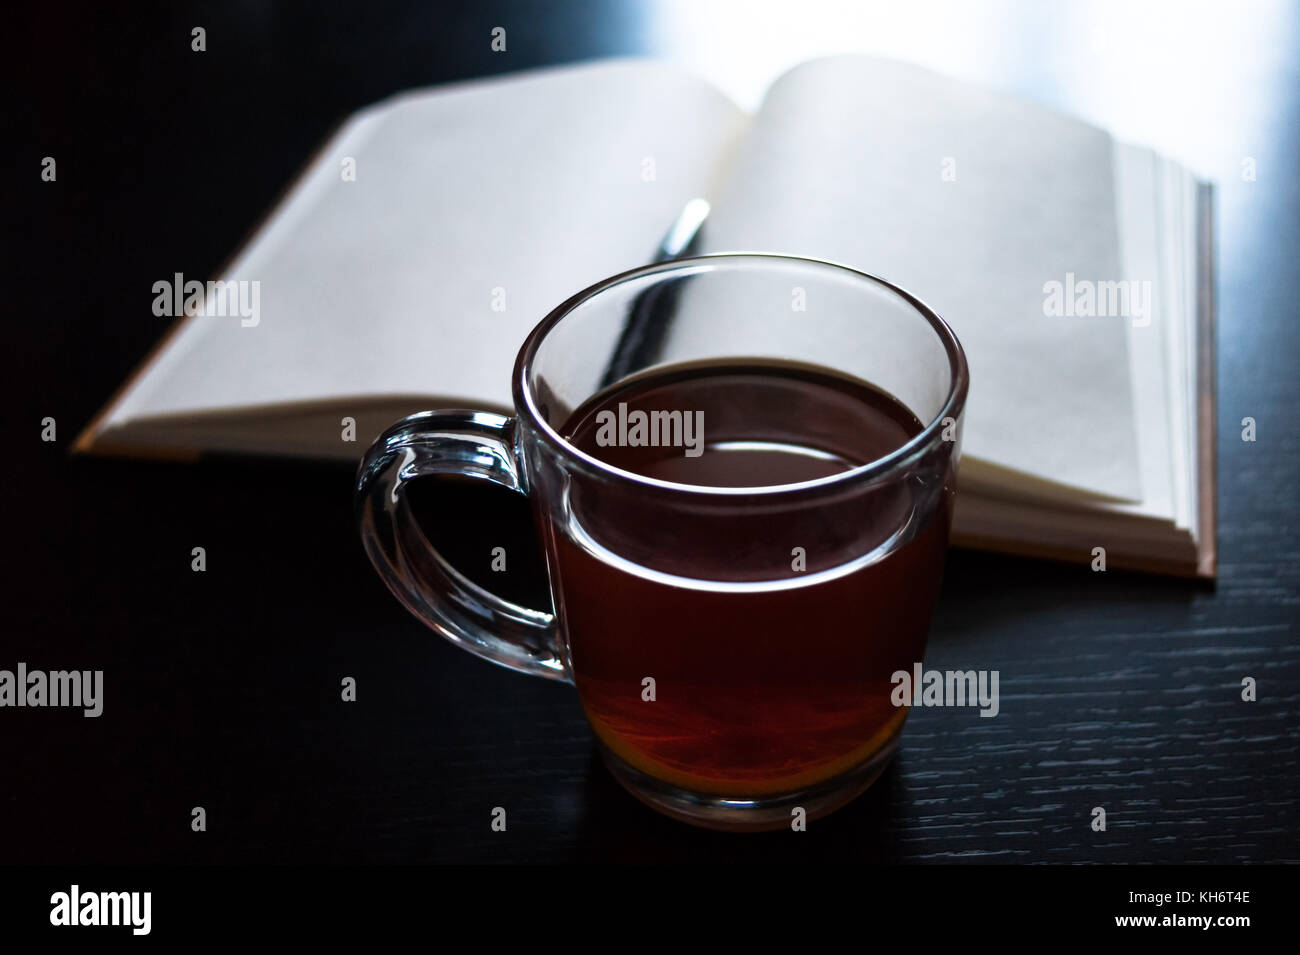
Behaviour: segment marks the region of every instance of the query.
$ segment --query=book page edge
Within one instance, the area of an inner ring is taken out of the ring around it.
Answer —
[[[1215,278],[1215,223],[1213,207],[1215,191],[1213,182],[1202,182],[1199,187],[1197,225],[1197,331],[1198,443],[1197,452],[1199,475],[1197,491],[1198,505],[1197,576],[1208,579],[1217,578],[1217,475],[1216,432],[1217,396],[1215,360],[1216,350],[1215,344],[1217,309]]]

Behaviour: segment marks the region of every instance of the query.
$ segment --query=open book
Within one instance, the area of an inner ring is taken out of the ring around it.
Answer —
[[[162,276],[152,289],[154,314],[178,316],[168,337],[78,440],[76,450],[166,456],[220,451],[355,458],[386,425],[408,413],[440,406],[510,411],[510,372],[517,349],[532,326],[574,291],[649,260],[665,231],[693,196],[711,200],[698,251],[772,251],[829,259],[886,278],[922,298],[954,326],[972,369],[953,543],[1086,562],[1103,546],[1108,565],[1187,575],[1215,575],[1211,187],[1171,161],[1061,114],[900,63],[847,55],[805,62],[774,81],[756,115],[748,115],[705,81],[665,63],[617,59],[400,94],[352,116],[324,146],[216,284],[197,276]],[[355,419],[355,441],[344,440],[343,417]]]

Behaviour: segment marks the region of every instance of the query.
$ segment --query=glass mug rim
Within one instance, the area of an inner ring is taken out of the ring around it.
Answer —
[[[964,407],[969,385],[969,373],[965,353],[953,330],[937,312],[912,293],[880,277],[831,260],[781,253],[757,252],[716,252],[664,261],[631,269],[604,279],[580,291],[554,308],[533,328],[517,355],[512,375],[512,391],[516,411],[544,444],[607,478],[644,487],[676,492],[730,497],[773,496],[875,481],[904,470],[925,454],[949,417],[956,421]],[[614,288],[642,278],[667,274],[708,274],[722,265],[763,264],[810,266],[871,283],[896,297],[927,322],[946,350],[951,380],[943,405],[921,431],[892,452],[848,470],[812,480],[774,485],[731,487],[686,484],[641,475],[602,461],[567,441],[540,413],[529,381],[540,346],[552,330],[581,305]]]

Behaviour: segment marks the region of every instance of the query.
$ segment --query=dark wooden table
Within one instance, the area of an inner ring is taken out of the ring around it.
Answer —
[[[499,3],[443,9],[414,3],[341,4],[328,16],[304,5],[33,6],[7,28],[7,113],[20,127],[7,155],[3,413],[7,536],[0,665],[105,670],[105,712],[0,710],[0,862],[751,860],[1253,862],[1299,860],[1300,650],[1297,643],[1300,333],[1294,288],[1300,243],[1300,17],[1296,7],[1162,16],[1109,5],[1026,6],[1006,22],[898,22],[904,12],[816,26],[815,34],[850,48],[898,35],[900,53],[951,59],[956,72],[1084,114],[1188,159],[1220,180],[1219,468],[1220,578],[1216,587],[969,553],[951,555],[926,665],[1001,671],[1001,714],[991,721],[965,709],[915,709],[895,764],[869,794],[799,837],[708,834],[662,819],[626,796],[600,766],[572,689],[487,666],[426,633],[390,597],[364,559],[351,521],[351,468],[228,459],[189,465],[74,459],[69,443],[164,330],[149,308],[152,281],[175,272],[211,277],[333,125],[351,111],[401,88],[618,53],[690,53],[716,72],[757,62],[809,31],[761,30],[761,15],[720,33],[684,4],[657,26],[648,5]],[[489,29],[508,26],[509,53],[490,52]],[[491,807],[509,807],[508,832],[489,830]],[[57,157],[58,183],[40,182],[40,160]],[[207,548],[207,573],[190,572],[191,547]],[[190,52],[190,28],[207,29],[207,53]],[[342,677],[357,679],[358,702],[339,701]],[[39,440],[43,417],[57,419],[58,443]],[[1242,417],[1258,420],[1257,442],[1240,440]],[[190,831],[194,806],[206,808],[208,832]],[[1092,807],[1106,808],[1108,831],[1090,830]],[[1243,157],[1257,160],[1257,181],[1240,181]],[[1245,676],[1258,680],[1258,701],[1240,699]],[[469,547],[465,527],[439,531]]]

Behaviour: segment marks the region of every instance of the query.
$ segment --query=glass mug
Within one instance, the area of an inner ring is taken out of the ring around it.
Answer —
[[[774,254],[729,253],[672,260],[622,273],[578,293],[550,313],[525,340],[513,370],[514,418],[473,410],[428,411],[405,418],[378,438],[363,458],[357,479],[356,514],[366,553],[389,588],[418,619],[452,642],[505,667],[574,684],[602,755],[614,777],[645,804],[682,821],[722,830],[772,829],[828,813],[858,796],[880,775],[896,748],[909,701],[894,704],[892,675],[921,662],[947,547],[968,375],[963,349],[946,323],[914,296],[882,280],[830,262]],[[778,451],[829,459],[870,432],[853,390],[866,382],[910,411],[915,428],[867,461],[848,455],[826,473],[781,484],[731,480],[714,485],[655,477],[575,435],[575,415],[627,394],[628,382],[662,382],[664,369],[711,370],[759,375],[757,391],[656,391],[659,396],[694,396],[709,460],[748,461]],[[546,611],[509,602],[470,581],[435,552],[413,519],[405,494],[407,481],[435,474],[485,479],[528,497],[543,544],[553,606]]]

